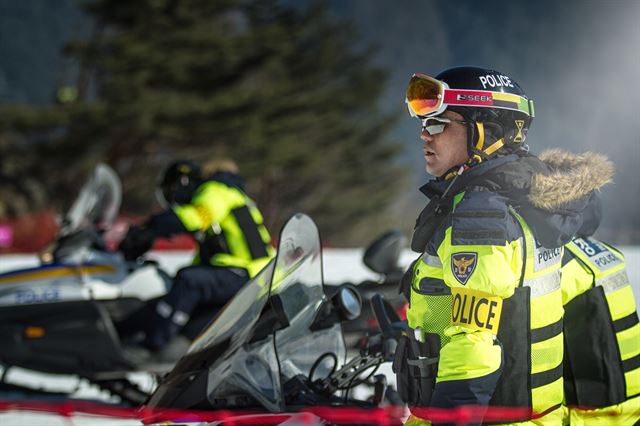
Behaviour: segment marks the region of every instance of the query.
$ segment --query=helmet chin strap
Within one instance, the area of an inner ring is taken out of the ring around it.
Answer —
[[[491,155],[505,145],[504,137],[499,139],[487,146],[486,141],[494,139],[491,135],[488,136],[483,122],[476,121],[468,126],[468,140],[467,147],[469,158],[464,164],[454,166],[447,171],[442,177],[443,180],[448,180],[460,174],[465,170],[477,165],[490,158]]]
[[[466,164],[471,167],[480,163],[490,158],[491,155],[505,145],[504,137],[496,140],[491,133],[487,134],[484,123],[480,121],[475,121],[473,124],[469,125],[468,150],[470,158]],[[487,142],[491,142],[491,139],[495,141],[487,145]]]
[[[475,148],[478,146],[482,147],[484,144],[484,128],[480,122],[474,122],[467,125],[467,151],[469,158],[465,163],[456,165],[447,170],[440,178],[444,180],[449,180],[459,175],[464,172],[464,170],[468,169],[482,162],[483,158],[483,153]],[[477,139],[478,140],[475,145],[471,142]],[[472,121],[464,115],[465,120]],[[476,127],[478,127],[480,131],[476,132]]]

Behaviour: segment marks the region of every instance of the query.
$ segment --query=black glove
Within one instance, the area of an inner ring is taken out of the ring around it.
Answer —
[[[119,245],[118,250],[122,252],[126,260],[129,261],[135,260],[149,250],[152,246],[156,237],[154,232],[147,228],[141,226],[134,225],[130,226],[127,234]]]

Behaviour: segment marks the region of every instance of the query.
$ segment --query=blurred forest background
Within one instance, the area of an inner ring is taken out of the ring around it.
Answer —
[[[630,0],[539,1],[405,0],[401,3],[364,0],[303,1],[285,0],[164,0],[26,1],[0,0],[0,221],[53,209],[60,212],[70,204],[88,172],[101,160],[114,168],[123,181],[125,214],[144,215],[156,208],[153,189],[156,174],[171,160],[186,158],[203,161],[219,155],[236,159],[248,183],[249,192],[262,209],[274,234],[293,211],[306,211],[318,222],[326,244],[361,246],[387,227],[399,227],[408,234],[425,200],[416,189],[430,177],[424,172],[417,122],[405,113],[404,88],[412,72],[434,74],[450,66],[471,64],[498,69],[514,78],[536,102],[536,117],[526,140],[535,154],[549,147],[606,153],[617,166],[616,182],[604,189],[605,219],[598,236],[610,242],[640,244],[640,53],[639,1]]]

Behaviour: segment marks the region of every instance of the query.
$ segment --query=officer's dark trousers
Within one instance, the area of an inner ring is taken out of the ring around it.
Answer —
[[[183,268],[178,271],[171,289],[158,303],[148,330],[145,345],[154,350],[162,348],[188,321],[196,307],[204,305],[213,312],[219,309],[237,293],[249,277],[246,270],[237,268],[224,268],[205,265],[196,265]]]

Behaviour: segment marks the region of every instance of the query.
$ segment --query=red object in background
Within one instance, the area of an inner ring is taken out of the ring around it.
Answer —
[[[12,235],[11,244],[7,245],[0,244],[0,254],[21,253],[37,253],[54,240],[59,229],[56,212],[50,210],[42,212],[26,215],[10,219],[0,219],[0,228]],[[129,224],[140,224],[145,217],[135,216],[118,216],[113,225],[103,236],[109,250],[116,250],[119,243],[126,234]],[[152,250],[193,250],[196,246],[194,241],[190,235],[186,234],[169,239],[160,239],[155,242]]]
[[[397,312],[400,319],[402,320],[406,320],[407,318],[407,314],[409,306],[409,305],[410,304],[406,303],[399,308]]]
[[[125,236],[130,225],[143,223],[146,217],[142,216],[124,216],[122,215],[117,217],[112,226],[104,235],[108,250],[116,250],[119,243]],[[195,242],[190,234],[182,234],[168,239],[157,239],[154,243],[152,250],[157,250],[162,251],[167,250],[194,250],[196,246]]]
[[[281,424],[284,420],[291,424],[304,425],[318,425],[318,416],[323,424],[355,425],[360,424],[383,426],[401,425],[408,414],[406,407],[390,405],[374,408],[316,406],[309,406],[297,412],[279,413],[223,410],[213,411],[180,410],[174,409],[129,408],[69,399],[63,403],[53,403],[45,401],[0,400],[0,413],[7,412],[27,413],[32,412],[55,414],[72,419],[74,415],[88,415],[101,416],[105,419],[134,419],[145,424],[156,423],[176,419],[179,423],[190,422],[220,422],[225,425],[248,426],[259,425],[263,426]],[[453,423],[461,426],[487,421],[498,423],[511,423],[531,415],[528,407],[480,407],[467,405],[450,408],[426,408],[412,407],[413,414],[439,422]],[[609,414],[614,422],[615,414]]]
[[[6,246],[0,246],[0,254],[15,253],[30,253],[37,252],[43,248],[53,240],[58,230],[58,225],[56,219],[56,214],[52,211],[46,211],[9,219],[0,219],[0,225],[9,229],[12,234],[12,241],[10,245]]]
[[[170,239],[160,239],[156,240],[151,250],[157,250],[161,251],[166,250],[195,250],[196,244],[194,240],[190,235],[186,234],[181,234],[183,235],[178,235]]]
[[[13,228],[8,225],[0,225],[0,247],[9,247],[13,245]]]

